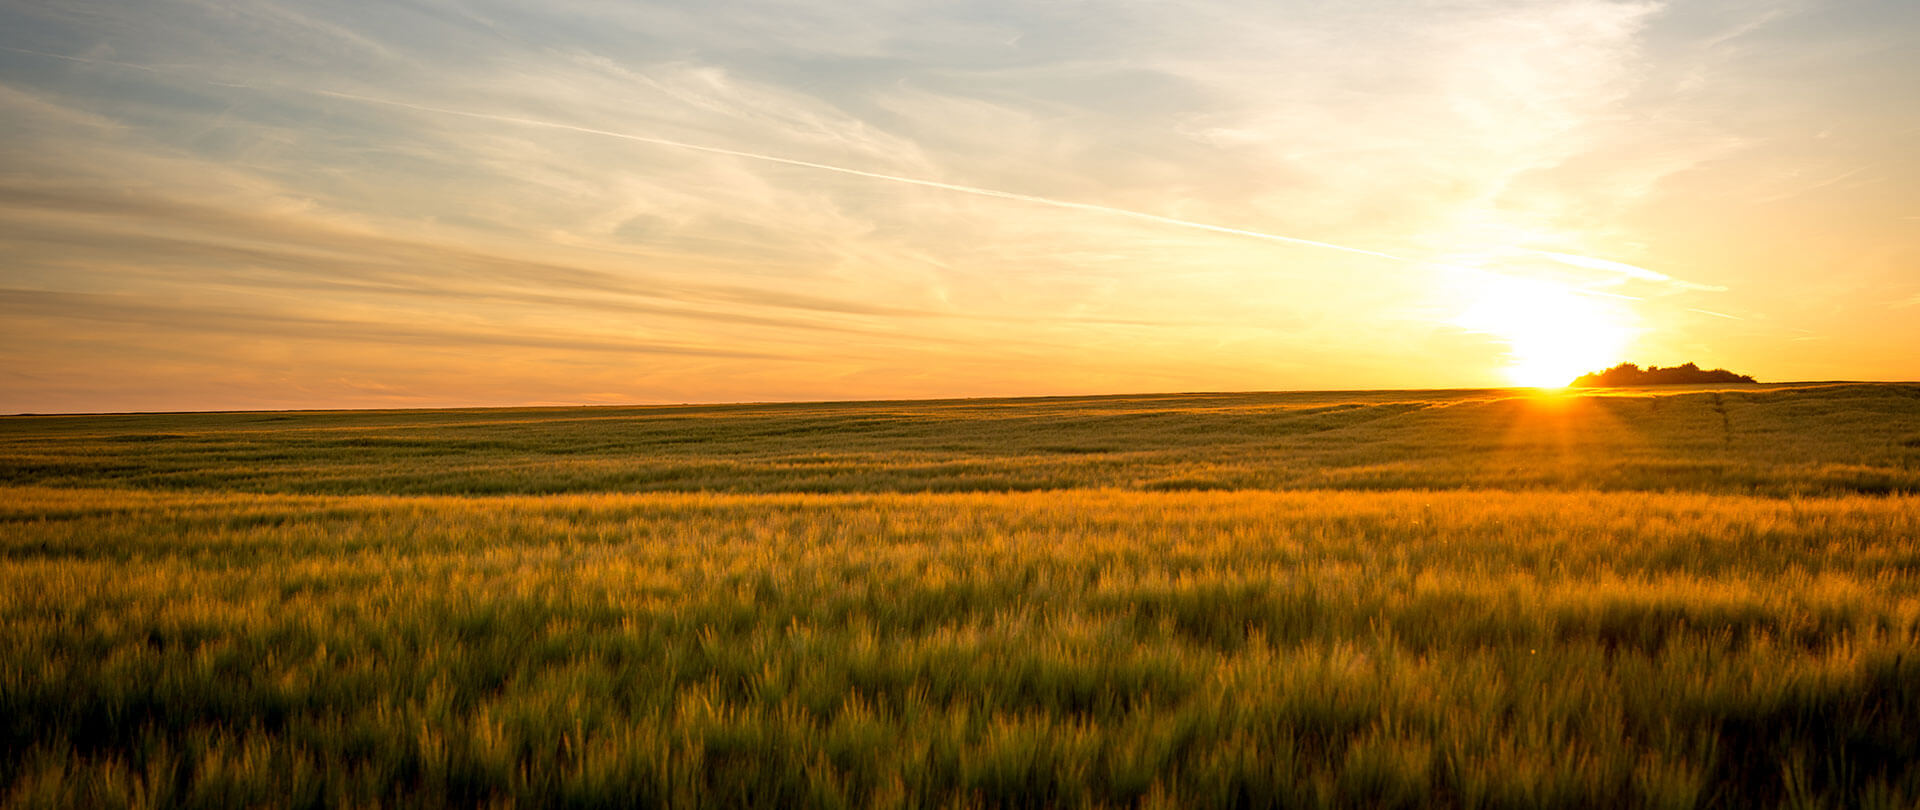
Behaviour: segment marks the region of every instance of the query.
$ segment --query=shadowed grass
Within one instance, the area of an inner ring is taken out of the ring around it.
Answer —
[[[1920,799],[1908,751],[1920,728],[1919,502],[1909,498],[1773,499],[1685,494],[1442,492],[628,495],[473,498],[268,496],[16,488],[6,493],[0,748],[12,804],[249,805],[424,803],[856,805],[1756,806],[1805,795],[1840,804]]]

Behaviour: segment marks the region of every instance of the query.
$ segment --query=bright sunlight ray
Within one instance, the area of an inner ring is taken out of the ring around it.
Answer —
[[[1492,335],[1508,344],[1508,363],[1504,373],[1514,385],[1545,388],[1562,388],[1582,373],[1604,368],[1619,362],[1632,337],[1629,314],[1615,304],[1551,282],[1492,275],[1478,279],[1466,307],[1453,323],[1461,328]]]

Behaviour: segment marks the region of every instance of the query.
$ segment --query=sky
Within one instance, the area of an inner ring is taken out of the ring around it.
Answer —
[[[1911,0],[1610,0],[1270,2],[1018,0],[649,3],[266,0],[0,0],[0,413],[655,403],[1551,384],[1622,361],[1725,367],[1766,380],[1920,379],[1920,7]]]

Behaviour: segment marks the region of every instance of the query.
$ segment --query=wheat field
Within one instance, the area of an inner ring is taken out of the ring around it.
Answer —
[[[1840,384],[1539,395],[1508,391],[1421,391],[631,408],[4,417],[0,431],[0,795],[7,806],[244,807],[1914,807],[1920,793],[1920,385]]]

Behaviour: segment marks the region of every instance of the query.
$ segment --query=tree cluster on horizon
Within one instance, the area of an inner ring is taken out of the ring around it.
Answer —
[[[1622,363],[1604,371],[1582,375],[1570,384],[1575,387],[1617,387],[1682,384],[1757,383],[1753,377],[1734,373],[1725,369],[1703,370],[1691,361],[1682,365],[1663,368],[1654,365],[1644,369],[1633,363]]]

